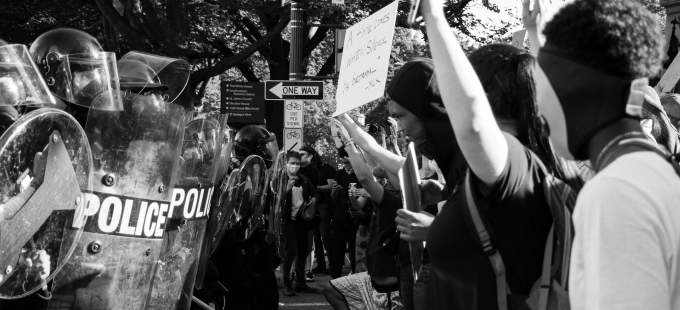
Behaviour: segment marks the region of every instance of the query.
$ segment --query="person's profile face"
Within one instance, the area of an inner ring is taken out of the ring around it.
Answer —
[[[301,161],[299,161],[303,164],[306,164],[310,162],[311,160],[312,155],[306,152],[301,150],[299,153],[301,156]]]
[[[416,149],[423,150],[426,145],[421,145],[426,139],[426,134],[424,125],[420,119],[414,114],[404,108],[395,101],[389,98],[388,103],[388,109],[390,114],[397,122],[399,126],[403,129],[404,133],[409,140],[414,142]]]

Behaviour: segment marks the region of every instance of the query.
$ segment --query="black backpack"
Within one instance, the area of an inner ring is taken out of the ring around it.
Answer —
[[[552,175],[533,152],[529,151],[532,157],[536,158],[543,175],[541,182],[547,203],[553,217],[553,223],[546,241],[541,278],[537,279],[525,301],[528,307],[533,310],[539,309],[570,310],[568,293],[566,289],[567,285],[572,242],[574,234],[571,217],[576,200],[577,194],[570,186]],[[493,232],[483,212],[479,210],[473,198],[471,188],[470,171],[468,170],[464,184],[466,207],[464,212],[468,226],[471,230],[473,237],[480,245],[488,257],[496,275],[498,310],[507,310],[508,297],[511,293],[505,275],[505,267],[501,255],[494,245]]]

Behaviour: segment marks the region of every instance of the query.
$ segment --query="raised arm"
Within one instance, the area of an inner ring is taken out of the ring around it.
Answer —
[[[530,0],[522,0],[523,8],[523,13],[522,18],[525,29],[526,28],[529,39],[531,54],[535,57],[537,57],[539,50],[545,43],[545,36],[541,33],[545,25],[559,10],[562,6],[566,5],[569,1],[562,0],[558,1],[556,0],[549,3],[545,0],[535,0],[534,7],[530,9]]]
[[[367,191],[374,201],[378,203],[382,202],[383,193],[384,189],[377,181],[373,175],[372,171],[364,160],[363,156],[353,143],[347,143],[344,150],[348,153],[351,164],[357,177],[363,188]],[[341,130],[342,136],[342,140],[346,142],[350,140],[349,134],[345,130]],[[338,122],[337,126],[344,126]]]
[[[494,117],[483,87],[450,27],[444,14],[442,0],[422,0],[421,5],[421,11],[424,16],[432,54],[435,65],[435,72],[440,85],[439,89],[458,143],[471,169],[480,180],[489,186],[494,184],[504,169],[507,160],[508,148],[507,142]]]
[[[381,147],[375,139],[367,133],[362,130],[348,115],[343,114],[337,117],[337,118],[348,132],[350,136],[359,147],[369,154],[389,172],[396,175],[403,164],[404,160],[405,159]]]

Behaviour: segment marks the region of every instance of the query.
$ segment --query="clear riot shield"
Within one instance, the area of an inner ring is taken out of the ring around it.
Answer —
[[[225,206],[219,204],[220,194],[212,194],[210,213],[208,219],[206,235],[209,237],[204,238],[196,276],[195,285],[196,289],[202,289],[209,258],[211,253],[212,236],[214,235],[212,230],[218,228],[218,224],[222,222],[226,215],[226,210]],[[218,162],[215,187],[218,189],[222,187],[222,184],[228,182],[228,177],[227,173],[229,169],[234,140],[234,130],[230,127],[226,125],[222,128],[223,136],[221,143],[220,155]]]
[[[283,257],[281,246],[281,236],[282,214],[283,205],[285,202],[286,188],[288,180],[288,175],[286,169],[286,158],[285,153],[283,150],[279,152],[273,165],[270,181],[271,198],[269,199],[270,207],[269,213],[267,218],[269,223],[267,234],[268,236],[268,241],[276,240],[276,253],[281,257]]]
[[[37,291],[58,273],[74,250],[83,230],[85,198],[83,193],[92,189],[92,165],[91,154],[85,132],[73,117],[66,113],[55,109],[40,109],[27,114],[12,125],[0,139],[0,183],[0,264],[2,271],[0,275],[0,298],[5,299],[19,298]]]
[[[261,193],[265,190],[266,180],[266,165],[262,157],[255,155],[251,155],[244,160],[239,167],[230,174],[228,180],[220,188],[220,198],[217,204],[225,211],[225,216],[222,220],[215,223],[215,227],[212,227],[211,246],[211,255],[219,245],[222,239],[226,236],[235,242],[241,242],[246,240],[249,231],[257,228],[259,218],[255,216],[258,211],[262,213],[261,206]]]
[[[203,244],[204,237],[210,212],[215,180],[221,161],[220,157],[225,133],[223,129],[226,125],[227,115],[194,120],[188,124],[185,133],[182,156],[180,164],[178,185],[173,190],[170,209],[175,211],[168,215],[168,223],[164,233],[160,259],[153,282],[151,296],[146,309],[189,309]]]
[[[56,101],[49,91],[45,82],[42,78],[25,45],[14,44],[0,46],[0,105],[5,105],[20,109],[24,107],[51,107],[55,106]]]
[[[85,214],[91,217],[85,224],[83,235],[74,253],[61,272],[55,277],[49,309],[143,309],[150,295],[152,281],[161,252],[164,232],[171,224],[167,218],[175,212],[171,200],[176,178],[186,121],[184,109],[178,105],[167,103],[154,96],[139,96],[126,94],[121,101],[95,100],[89,111],[86,130],[93,154],[94,180],[93,193],[89,195]]]

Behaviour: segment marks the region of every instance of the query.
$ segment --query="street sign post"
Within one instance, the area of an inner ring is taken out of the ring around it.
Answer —
[[[303,132],[302,128],[284,128],[284,147],[286,151],[294,150],[295,151],[299,151],[302,146],[303,142]]]
[[[265,81],[265,100],[287,100],[291,99],[312,100],[321,100],[324,98],[323,93],[323,81],[299,81],[277,80],[272,80],[268,81]]]
[[[263,124],[265,117],[265,101],[262,95],[264,88],[264,84],[260,82],[245,82],[221,81],[221,114],[229,114],[229,124],[237,123],[258,124]]]
[[[303,128],[304,120],[304,116],[303,101],[299,100],[288,100],[285,102],[284,125],[285,128]]]

